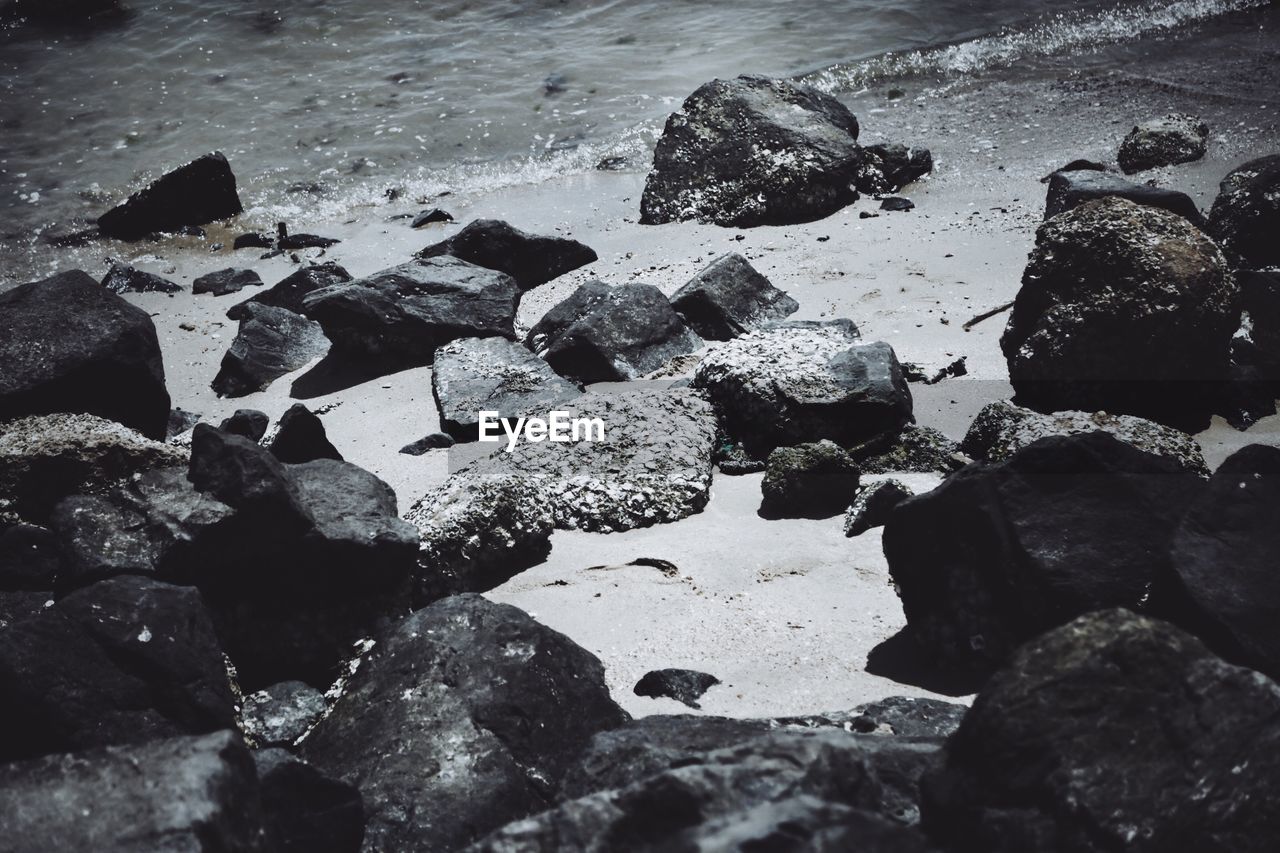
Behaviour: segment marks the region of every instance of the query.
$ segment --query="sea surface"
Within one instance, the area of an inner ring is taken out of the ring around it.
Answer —
[[[1060,0],[685,0],[678,2],[559,0],[276,0],[177,0],[161,3],[132,0],[128,14],[87,27],[51,28],[13,19],[0,27],[0,239],[9,247],[35,239],[50,222],[66,226],[93,217],[164,171],[209,150],[222,150],[233,163],[250,216],[263,220],[329,215],[378,198],[540,181],[614,158],[626,168],[643,168],[665,118],[701,81],[748,72],[794,77],[852,101],[872,90],[891,97],[966,75],[1061,75],[1097,63],[1123,64],[1129,54],[1158,49],[1162,39],[1187,43],[1212,30],[1216,50],[1275,50],[1280,12],[1269,0],[1162,0],[1079,2]]]

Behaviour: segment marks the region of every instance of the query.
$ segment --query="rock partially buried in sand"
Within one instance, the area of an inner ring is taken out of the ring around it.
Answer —
[[[102,286],[114,293],[121,294],[129,292],[141,293],[146,292],[175,293],[182,291],[182,286],[154,274],[139,270],[131,266],[119,263],[113,265],[101,282]]]
[[[859,169],[856,188],[863,194],[877,195],[895,192],[932,171],[933,163],[931,152],[927,148],[909,147],[899,144],[878,144],[863,148],[863,162]]]
[[[914,209],[915,205],[910,199],[896,196],[890,196],[882,200],[879,209],[890,212],[906,212]]]
[[[773,286],[767,278],[755,270],[744,257],[731,252],[716,259],[676,292],[670,299],[673,308],[698,335],[707,340],[728,340],[770,321],[782,320],[799,310],[799,304],[789,295]]]
[[[521,291],[531,289],[596,260],[596,252],[580,242],[565,238],[528,234],[500,220],[475,220],[446,240],[420,250],[416,257],[423,258],[449,255],[474,264],[508,274],[515,279]]]
[[[247,318],[250,305],[268,305],[286,309],[298,314],[306,314],[303,302],[306,295],[321,288],[351,281],[352,277],[344,268],[333,262],[304,267],[291,274],[273,286],[233,306],[227,312],[227,318],[240,321]]]
[[[270,422],[268,415],[261,411],[249,409],[240,409],[235,411],[233,415],[223,420],[219,427],[222,431],[245,437],[254,442],[259,442],[266,433]]]
[[[456,443],[454,437],[442,432],[436,432],[428,435],[401,448],[399,452],[406,455],[420,456],[433,449],[444,449],[452,446]]]
[[[852,501],[859,488],[859,469],[849,454],[828,439],[819,442],[775,449],[769,454],[762,486],[761,516],[769,518],[826,518],[843,512]]]
[[[838,100],[807,87],[757,76],[743,76],[730,80],[715,80],[698,88],[667,121],[641,201],[641,224],[656,224],[693,219],[728,226],[783,225],[822,219],[858,198],[855,186],[864,157],[857,143],[858,119]]]
[[[1113,174],[1090,169],[1062,170],[1049,175],[1046,201],[1045,220],[1092,200],[1109,196],[1119,196],[1135,203],[1163,209],[1183,217],[1202,230],[1206,228],[1206,221],[1193,200],[1186,194],[1178,191],[1133,183]]]
[[[684,669],[664,669],[647,672],[633,687],[634,695],[655,698],[671,698],[695,709],[701,709],[698,701],[708,689],[721,683],[720,679],[707,673]]]
[[[210,386],[221,397],[241,397],[267,389],[278,378],[301,368],[330,351],[330,343],[319,324],[283,308],[249,302],[239,314],[241,318],[237,335],[222,360],[220,368]]]
[[[224,155],[218,151],[203,156],[163,176],[99,218],[98,227],[102,235],[128,241],[135,241],[157,232],[176,232],[187,226],[198,226],[237,215],[243,210],[236,188],[236,180]]]
[[[1159,167],[1191,162],[1201,158],[1205,155],[1209,129],[1205,123],[1191,116],[1179,114],[1172,114],[1162,118],[1142,123],[1134,127],[1121,143],[1117,157],[1121,169],[1127,174]]]
[[[41,281],[24,284],[0,294],[0,421],[25,415],[60,412],[87,413],[114,420],[157,440],[165,438],[170,408],[162,358],[154,324],[148,314],[102,287],[85,273],[79,270],[62,273]]]
[[[270,452],[282,462],[293,464],[307,463],[319,459],[343,460],[342,456],[327,437],[323,422],[303,404],[297,403],[288,409],[280,419],[276,433],[270,445]]]
[[[255,287],[263,284],[262,280],[256,272],[246,269],[225,268],[194,279],[192,290],[193,294],[201,294],[208,293],[214,296],[222,296],[234,293],[251,286]]]
[[[1239,325],[1238,288],[1220,251],[1205,235],[1180,216],[1110,196],[1083,204],[1042,224],[1001,343],[1018,403],[1042,411],[1075,410],[1137,415],[1193,432],[1206,426],[1227,377],[1231,340]]]
[[[1280,814],[1272,806],[1280,790],[1280,687],[1257,673],[1226,664],[1175,627],[1118,609],[1082,617],[1028,644],[986,685],[946,749],[945,766],[925,777],[921,786],[924,827],[939,843],[964,837],[968,849],[1009,853],[1042,850],[1094,853],[1123,849],[1144,853],[1183,850],[1269,851],[1280,834]]]
[[[888,479],[875,482],[867,485],[857,492],[845,515],[843,531],[846,537],[856,537],[875,527],[882,527],[887,523],[892,511],[898,504],[914,495],[911,489],[897,480]]]
[[[1250,161],[1236,168],[1224,178],[1209,215],[1209,233],[1217,240],[1227,254],[1249,268],[1280,267],[1280,242],[1275,238],[1280,229],[1280,153]]]

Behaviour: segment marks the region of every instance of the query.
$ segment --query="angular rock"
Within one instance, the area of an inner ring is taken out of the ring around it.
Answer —
[[[553,308],[530,333],[530,341],[537,341],[537,350],[558,374],[584,384],[606,381],[624,381],[638,378],[659,368],[675,357],[693,352],[701,346],[701,340],[687,328],[660,290],[648,284],[631,283],[604,289],[594,282]]]
[[[1133,183],[1113,174],[1089,169],[1062,170],[1049,175],[1044,219],[1049,219],[1086,202],[1109,196],[1117,196],[1136,203],[1166,210],[1183,217],[1202,230],[1206,227],[1206,220],[1193,200],[1187,194],[1177,191]]]
[[[214,151],[166,174],[97,219],[99,230],[105,236],[127,241],[136,241],[156,232],[176,232],[187,226],[197,226],[238,215],[243,209],[236,188],[236,180],[224,155]]]
[[[1185,470],[1208,478],[1209,470],[1198,444],[1192,437],[1180,431],[1145,419],[1124,415],[1067,411],[1045,414],[1021,407],[1007,401],[996,401],[985,406],[975,418],[960,445],[959,450],[977,461],[1002,462],[1023,448],[1046,436],[1078,434],[1103,431],[1140,450],[1174,460]]]
[[[331,285],[312,292],[303,299],[307,315],[319,322],[336,349],[357,355],[386,359],[388,370],[429,364],[436,348],[457,338],[498,336],[514,338],[514,319],[520,293],[512,277],[447,256],[408,263],[353,282]]]
[[[458,441],[473,441],[477,438],[479,413],[483,411],[497,412],[497,417],[515,419],[527,414],[544,417],[581,394],[578,386],[556,374],[549,365],[517,341],[496,338],[469,338],[454,341],[437,349],[432,376],[432,388],[440,413],[440,423],[443,430]]]
[[[281,526],[281,532],[305,530],[315,524],[314,516],[303,503],[297,485],[283,464],[270,451],[243,437],[225,433],[206,424],[200,424],[194,429],[188,478],[196,489],[239,511],[250,513]]]
[[[860,344],[854,324],[846,320],[826,323],[785,322],[711,347],[696,370],[692,386],[704,390],[716,407],[729,438],[742,444],[747,453],[760,459],[776,447],[829,439],[845,447],[879,436],[894,435],[913,420],[910,391],[891,347],[884,343]]]
[[[1119,609],[1084,616],[1028,644],[986,685],[947,748],[945,766],[924,777],[922,805],[925,829],[939,841],[981,851],[1134,851],[1205,850],[1266,851],[1280,832],[1280,816],[1271,805],[1280,787],[1280,689],[1267,678],[1218,660],[1194,639],[1171,626]]]
[[[867,485],[858,491],[853,501],[849,506],[844,519],[844,533],[846,537],[855,537],[873,528],[885,526],[893,509],[904,500],[914,495],[911,489],[898,481],[889,479],[878,481]]]
[[[654,698],[669,698],[674,699],[694,709],[701,709],[697,701],[711,687],[721,683],[720,679],[707,673],[683,669],[663,669],[646,672],[633,688],[635,695]]]
[[[850,724],[853,731],[868,734],[894,735],[913,738],[949,738],[958,728],[968,711],[968,706],[929,698],[894,696],[860,706],[855,711]]]
[[[1209,215],[1209,232],[1233,261],[1246,268],[1280,267],[1280,246],[1274,238],[1280,222],[1280,153],[1245,162],[1224,177]]]
[[[1206,425],[1227,374],[1231,338],[1239,326],[1238,289],[1217,246],[1182,217],[1113,196],[1081,205],[1042,224],[1001,344],[1019,404],[1041,411],[1080,410],[1136,415],[1193,432]]]
[[[303,682],[291,681],[273,685],[244,697],[241,720],[245,734],[262,747],[290,747],[321,718],[326,710],[326,702],[323,692]]]
[[[246,287],[257,287],[263,284],[261,277],[254,271],[246,269],[227,268],[198,277],[194,280],[192,290],[193,294],[209,293],[215,296],[223,296],[238,292]]]
[[[457,849],[508,822],[548,808],[561,776],[593,734],[624,723],[627,715],[610,700],[600,661],[564,636],[543,626],[513,607],[492,603],[474,594],[448,598],[413,614],[385,634],[351,680],[347,692],[303,744],[306,759],[322,770],[359,787],[367,813],[366,844],[371,849]]]
[[[74,494],[63,500],[54,508],[49,521],[50,530],[59,538],[61,562],[57,589],[76,588],[120,575],[156,575],[158,552],[147,531],[147,519],[133,510],[107,498]]]
[[[741,255],[732,252],[716,259],[676,292],[671,298],[672,307],[697,334],[708,340],[727,340],[774,320],[782,320],[799,309],[798,303],[786,293],[776,288]]]
[[[196,413],[188,412],[180,408],[176,407],[171,410],[166,429],[166,441],[190,431],[203,417]]]
[[[210,387],[221,397],[239,397],[264,390],[278,378],[299,369],[328,352],[330,343],[319,324],[283,308],[251,304],[245,306],[237,335],[222,360],[220,368]]]
[[[899,144],[878,144],[862,148],[863,161],[858,171],[856,185],[859,192],[870,195],[881,195],[895,192],[932,171],[933,163],[931,152],[925,148],[909,147]]]
[[[843,512],[853,500],[859,488],[859,469],[851,457],[835,443],[825,440],[815,443],[776,448],[769,455],[762,487],[761,515],[770,518],[797,517],[826,518]]]
[[[400,448],[400,453],[413,456],[420,456],[432,449],[443,449],[455,445],[455,438],[443,432],[436,432],[428,435]]]
[[[420,228],[426,225],[436,223],[453,222],[454,218],[451,214],[439,208],[430,208],[420,212],[412,218],[411,227],[416,228]]]
[[[698,88],[668,120],[654,154],[654,167],[648,177],[641,202],[641,224],[656,224],[693,219],[725,226],[785,225],[821,219],[857,199],[855,185],[864,157],[857,143],[859,129],[856,117],[835,98],[804,86],[757,76],[741,76],[732,80],[715,80]]]
[[[1199,160],[1205,155],[1209,129],[1205,123],[1191,116],[1180,114],[1171,114],[1161,118],[1142,123],[1134,127],[1121,143],[1117,157],[1121,169],[1127,174],[1154,168]]]
[[[164,439],[170,406],[159,344],[153,322],[147,313],[107,290],[82,271],[70,271],[0,293],[0,421],[24,415],[63,412],[92,414],[120,422],[152,438]]]
[[[908,425],[897,436],[879,437],[849,449],[863,474],[908,473],[954,473],[970,461],[958,452],[957,445],[940,432],[932,428]]]
[[[1184,512],[1204,489],[1203,481],[1171,459],[1142,452],[1105,433],[1043,438],[999,464],[974,464],[951,476],[933,491],[907,499],[894,509],[883,532],[883,547],[907,620],[907,631],[929,658],[954,670],[985,674],[1004,663],[1017,646],[1084,613],[1119,606],[1142,607],[1154,581],[1168,569],[1168,545]]]
[[[910,199],[896,196],[891,196],[883,199],[880,204],[880,209],[891,212],[906,212],[914,209],[915,205]]]
[[[128,292],[150,292],[173,293],[179,292],[183,289],[176,283],[125,264],[115,263],[101,281],[102,286],[114,293],[121,294]]]
[[[244,320],[248,315],[248,306],[256,304],[283,308],[298,314],[305,314],[303,300],[306,295],[316,290],[332,285],[351,281],[352,277],[344,268],[334,262],[302,267],[268,289],[264,290],[228,309],[227,318],[235,320]]]
[[[527,234],[503,221],[482,219],[473,221],[452,237],[420,250],[416,256],[422,258],[448,255],[479,266],[503,272],[515,279],[521,291],[528,290],[599,259],[594,251],[580,242],[565,238]]]
[[[328,777],[283,749],[266,749],[254,752],[253,757],[258,775],[266,834],[272,849],[281,853],[359,853],[363,840],[365,818],[361,793],[353,786]]]
[[[42,527],[23,523],[7,524],[0,521],[0,591],[45,591],[53,589],[60,571],[60,559],[57,538],[48,530]]]
[[[297,464],[322,459],[342,460],[342,456],[328,439],[322,421],[303,404],[297,403],[290,407],[280,419],[277,431],[270,445],[270,452],[283,462]]]
[[[221,423],[219,427],[222,431],[245,437],[254,442],[260,442],[269,427],[270,418],[263,412],[249,409],[239,409]]]

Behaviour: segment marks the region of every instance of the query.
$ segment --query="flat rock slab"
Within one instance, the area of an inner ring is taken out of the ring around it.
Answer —
[[[246,269],[225,268],[199,277],[193,281],[192,294],[201,294],[208,293],[214,296],[223,296],[238,292],[246,287],[263,285],[262,279],[256,272]]]
[[[1174,190],[1134,183],[1111,173],[1090,169],[1069,170],[1058,171],[1049,176],[1046,200],[1045,219],[1058,215],[1085,202],[1108,196],[1118,196],[1136,203],[1164,209],[1181,216],[1203,230],[1207,222],[1195,203],[1187,194]]]

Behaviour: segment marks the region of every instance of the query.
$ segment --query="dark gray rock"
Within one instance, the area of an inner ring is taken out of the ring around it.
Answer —
[[[299,681],[289,681],[269,686],[244,697],[241,713],[241,722],[244,733],[261,747],[287,747],[292,745],[310,729],[323,715],[327,707],[324,694],[314,687]]]
[[[251,232],[238,235],[234,238],[233,245],[233,250],[239,250],[247,248],[260,248],[273,249],[275,246],[275,239],[270,235],[257,232]]]
[[[280,526],[280,532],[306,530],[316,521],[310,511],[303,503],[296,484],[284,464],[271,452],[246,438],[220,431],[207,424],[199,424],[193,432],[188,478],[196,489],[237,510],[255,514]]]
[[[958,452],[958,445],[936,429],[908,424],[899,434],[877,437],[849,449],[863,474],[908,473],[937,473],[948,474],[957,471],[970,461]]]
[[[238,215],[243,210],[236,188],[236,180],[224,155],[214,151],[166,174],[99,218],[97,227],[104,236],[135,242],[155,232],[176,232],[187,226],[197,226]]]
[[[42,527],[23,523],[0,523],[0,591],[40,591],[53,589],[60,570],[60,559],[57,538],[48,530]]]
[[[306,314],[303,302],[306,295],[321,288],[351,281],[352,277],[344,268],[332,261],[322,264],[303,267],[266,290],[262,291],[230,308],[227,312],[228,319],[243,320],[248,316],[248,306],[256,304],[283,308],[298,314]]]
[[[853,731],[866,734],[880,734],[914,738],[948,738],[957,730],[968,711],[968,706],[929,698],[894,696],[859,706],[853,713],[849,726]]]
[[[1104,433],[1044,438],[997,464],[974,464],[953,475],[932,491],[903,501],[893,511],[883,532],[883,547],[907,620],[907,632],[931,660],[957,671],[969,670],[980,676],[1003,664],[1018,645],[1083,613],[1117,606],[1142,607],[1155,580],[1168,569],[1168,545],[1183,513],[1204,489],[1203,480],[1171,459],[1144,453]]]
[[[985,851],[1057,851],[1079,853],[1125,850],[1147,853],[1176,850],[1268,851],[1280,833],[1280,816],[1271,805],[1280,787],[1280,688],[1259,674],[1223,663],[1191,637],[1169,625],[1118,609],[1084,616],[1025,645],[1006,668],[991,678],[947,747],[945,765],[924,778],[922,805],[925,830],[950,849]]]
[[[881,200],[880,207],[881,210],[893,212],[903,212],[912,210],[915,206],[911,200],[903,197],[891,196]]]
[[[165,386],[163,361],[154,325],[148,314],[107,290],[82,271],[70,271],[0,293],[0,421],[29,414],[64,412],[95,414],[133,427],[151,438],[164,439],[171,402]]]
[[[671,304],[689,326],[703,338],[709,340],[727,340],[774,320],[782,320],[799,309],[798,303],[784,292],[776,288],[741,255],[732,253],[717,258],[671,297]]]
[[[422,211],[412,218],[411,227],[415,228],[419,228],[429,224],[440,223],[453,222],[454,218],[451,214],[439,208],[431,208]]]
[[[156,575],[158,552],[146,530],[148,522],[143,515],[104,497],[80,495],[73,495],[61,501],[54,509],[49,520],[49,527],[59,540],[61,560],[58,589],[76,588],[121,575]]]
[[[721,683],[720,679],[707,673],[683,669],[663,669],[646,672],[633,688],[635,695],[654,698],[669,698],[674,699],[694,709],[701,709],[697,701],[709,688]]]
[[[597,253],[580,242],[565,238],[527,234],[502,220],[474,220],[451,238],[418,251],[417,258],[426,258],[448,255],[476,265],[503,272],[515,279],[521,291],[528,290],[597,260]]]
[[[728,226],[784,225],[821,219],[855,200],[857,175],[864,158],[857,141],[859,129],[856,117],[833,97],[794,83],[755,76],[742,76],[732,80],[715,80],[698,88],[667,121],[641,201],[641,224],[654,224],[693,219]]]
[[[441,428],[458,441],[473,441],[477,439],[479,412],[496,410],[499,418],[515,419],[526,414],[545,417],[582,393],[578,386],[556,374],[548,364],[518,342],[495,337],[461,339],[442,346],[435,354],[432,376],[432,390],[439,408]]]
[[[846,537],[858,536],[873,528],[885,526],[893,509],[904,500],[914,495],[911,489],[898,481],[889,479],[870,483],[859,490],[849,506],[844,519],[844,533]]]
[[[859,192],[870,195],[881,195],[895,192],[932,171],[933,163],[931,152],[927,148],[909,147],[899,144],[878,144],[862,148],[863,161],[858,171],[856,185]]]
[[[47,607],[53,604],[53,593],[50,589],[45,591],[30,590],[6,591],[0,590],[0,632],[12,625],[43,612]]]
[[[283,749],[257,750],[253,755],[259,781],[265,830],[272,849],[281,853],[358,853],[362,846],[365,818],[361,793],[352,785],[330,778]]]
[[[246,269],[225,268],[196,278],[193,283],[192,290],[193,294],[199,294],[208,293],[214,296],[223,296],[238,292],[246,287],[257,287],[263,284],[261,277],[254,271]]]
[[[166,439],[171,439],[189,431],[201,420],[202,416],[196,413],[189,412],[177,407],[171,410],[166,430]]]
[[[547,311],[544,315],[530,330],[525,339],[526,347],[540,355],[544,355],[549,346],[557,339],[573,324],[599,306],[607,304],[615,288],[604,282],[594,278],[585,282],[566,298]]]
[[[290,407],[280,419],[276,433],[270,445],[270,452],[283,462],[297,464],[322,459],[342,460],[342,456],[328,439],[322,421],[303,404],[297,403]]]
[[[1185,163],[1201,159],[1206,153],[1209,127],[1197,118],[1181,114],[1171,114],[1161,118],[1142,123],[1134,127],[1121,143],[1117,156],[1120,167],[1127,174],[1159,167]]]
[[[622,724],[627,715],[610,700],[600,661],[564,636],[541,625],[514,607],[492,603],[474,594],[448,598],[413,614],[382,636],[330,713],[304,742],[305,758],[323,771],[359,787],[368,817],[365,844],[372,849],[456,849],[507,823],[551,806],[559,779],[594,733]]]
[[[258,443],[266,433],[270,420],[264,412],[248,409],[239,409],[221,423],[219,427],[222,431],[241,436]]]
[[[401,448],[399,452],[410,456],[420,456],[433,449],[441,449],[452,447],[455,443],[455,439],[446,433],[438,432],[427,435]]]
[[[1247,268],[1280,267],[1280,247],[1274,237],[1280,224],[1280,154],[1274,154],[1246,162],[1229,173],[1220,184],[1220,191],[1214,202],[1209,215],[1209,232],[1236,263]]]
[[[825,518],[844,512],[858,492],[860,471],[852,458],[835,443],[825,439],[820,442],[776,448],[769,454],[762,486],[761,516],[772,518],[797,517]]]
[[[1109,196],[1117,196],[1136,203],[1166,210],[1183,217],[1202,230],[1206,227],[1206,220],[1192,199],[1184,193],[1173,190],[1133,183],[1113,174],[1089,169],[1057,171],[1049,176],[1045,213],[1046,220],[1086,202]]]
[[[328,352],[330,343],[319,324],[283,308],[248,303],[242,313],[237,336],[224,356],[218,373],[211,384],[212,389],[221,397],[240,397],[264,390],[278,378],[299,369]]]
[[[101,285],[117,295],[129,292],[149,292],[176,293],[182,290],[180,285],[157,275],[140,270],[126,264],[114,263],[101,282]]]
[[[1042,224],[1001,343],[1018,403],[1040,411],[1081,410],[1134,415],[1193,432],[1206,426],[1228,372],[1231,338],[1239,326],[1238,288],[1218,247],[1182,217],[1113,196],[1081,205]]]
[[[1236,276],[1241,288],[1242,306],[1249,319],[1249,336],[1261,361],[1264,378],[1280,380],[1280,269],[1268,271],[1237,271]]]

